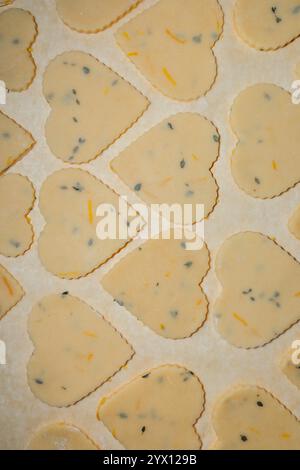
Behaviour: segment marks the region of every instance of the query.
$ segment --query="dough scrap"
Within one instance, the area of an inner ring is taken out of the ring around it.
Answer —
[[[288,227],[291,234],[295,236],[296,238],[300,240],[300,205],[299,205],[293,214],[289,221]]]
[[[180,113],[163,121],[141,137],[111,162],[111,167],[125,183],[129,187],[137,192],[138,196],[148,204],[205,204],[205,217],[212,211],[216,203],[218,195],[218,188],[215,180],[210,171],[219,154],[219,145],[220,137],[218,131],[212,123],[200,115],[192,113]],[[194,219],[194,223],[200,221]]]
[[[297,350],[292,348],[289,348],[284,354],[281,359],[280,364],[281,369],[291,383],[293,383],[300,391],[300,366],[299,362],[300,356],[299,352],[297,355]],[[297,363],[294,363],[294,355],[295,354],[295,358],[297,362]],[[298,342],[300,339],[299,337]],[[298,349],[299,351],[299,346]]]
[[[250,46],[260,50],[275,50],[285,46],[297,38],[300,34],[300,7],[299,0],[237,0],[234,9],[234,21],[235,27],[240,38]]]
[[[213,423],[218,439],[211,449],[216,450],[300,450],[300,424],[296,417],[281,403],[272,395],[265,390],[259,387],[248,385],[236,387],[227,392],[216,404],[213,414]]]
[[[57,450],[61,451],[66,450],[99,450],[99,447],[82,431],[78,428],[72,425],[62,422],[47,425],[38,430],[32,437],[27,448],[29,450]]]
[[[130,84],[90,54],[78,51],[64,52],[51,61],[46,70],[44,77],[43,91],[46,99],[51,108],[51,112],[46,123],[46,138],[51,151],[59,158],[70,163],[85,163],[97,157],[137,121],[149,106],[149,101],[137,90]]]
[[[275,85],[269,84],[257,84],[246,89],[236,98],[231,111],[231,126],[238,139],[238,143],[233,153],[231,163],[233,176],[238,186],[250,196],[263,199],[278,196],[300,182],[300,161],[299,157],[300,139],[300,106],[293,105],[290,93]]]
[[[85,0],[83,3],[82,0],[56,0],[57,10],[63,22],[72,29],[82,33],[96,33],[105,30],[121,19],[138,5],[143,0]]]
[[[4,81],[8,90],[13,91],[22,91],[27,89],[31,84],[34,79],[36,71],[36,66],[31,51],[31,47],[35,41],[38,32],[37,25],[33,16],[30,12],[22,9],[13,8],[6,10],[0,14],[0,80]]]
[[[103,398],[100,402],[98,410],[98,417],[110,431],[127,449],[161,450],[170,449],[195,450],[201,448],[201,440],[195,429],[195,425],[204,410],[205,395],[202,385],[194,373],[181,366],[173,365],[165,365],[149,371],[125,385],[110,396]]]
[[[185,101],[195,100],[208,92],[214,83],[217,73],[216,60],[212,49],[222,33],[223,25],[223,13],[217,0],[160,0],[157,4],[143,12],[120,28],[116,35],[117,42],[127,56],[150,82],[156,88],[165,95],[176,100]]]
[[[40,209],[46,221],[46,225],[39,239],[38,249],[40,258],[46,269],[59,277],[70,279],[79,278],[87,275],[103,264],[126,245],[130,240],[113,239],[99,240],[96,232],[98,220],[96,216],[97,207],[101,204],[111,204],[118,210],[119,201],[117,194],[88,172],[75,168],[61,169],[49,176],[43,185],[40,194]]]
[[[29,318],[28,331],[35,348],[27,366],[28,383],[35,396],[49,405],[58,407],[69,406],[77,402],[92,392],[111,377],[132,358],[134,351],[127,341],[100,315],[86,303],[64,292],[60,295],[51,295],[44,298],[33,308]]]
[[[30,133],[6,115],[0,111],[0,174],[15,163],[18,160],[32,149],[35,144],[35,141]]]
[[[217,276],[223,288],[222,294],[217,301],[214,310],[217,327],[220,334],[230,343],[238,347],[251,348],[262,346],[276,338],[293,325],[300,320],[300,264],[282,248],[269,238],[259,233],[249,232],[243,232],[235,235],[225,241],[217,256],[216,267]]]
[[[176,339],[189,337],[201,327],[206,318],[208,305],[206,297],[200,285],[209,268],[209,253],[205,244],[201,250],[189,251],[185,249],[185,243],[180,240],[152,239],[126,256],[103,277],[102,284],[104,289],[110,293],[118,303],[158,334],[164,337]]]
[[[17,174],[7,174],[0,177],[0,254],[10,257],[15,257],[24,254],[31,246],[33,239],[33,229],[28,215],[34,205],[35,197],[35,192],[32,184],[27,177]]]
[[[23,289],[19,283],[4,267],[0,265],[0,319],[4,317],[8,311],[12,309],[23,297],[24,293]]]

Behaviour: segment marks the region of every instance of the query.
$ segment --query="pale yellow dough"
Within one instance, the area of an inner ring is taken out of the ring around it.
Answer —
[[[34,18],[30,12],[25,10],[13,8],[1,13],[0,18],[0,80],[4,81],[8,90],[13,91],[21,91],[27,89],[34,79],[36,68],[31,52],[31,47],[35,40],[37,35],[37,26]]]
[[[54,423],[43,427],[36,432],[31,439],[27,449],[30,450],[57,450],[61,451],[66,450],[99,450],[99,447],[83,432],[78,428],[72,425],[62,422],[60,423]]]
[[[10,118],[0,111],[0,173],[4,172],[8,168],[24,155],[31,150],[35,143],[35,141],[30,133]]]
[[[156,88],[168,97],[182,101],[194,100],[207,93],[214,83],[217,72],[216,60],[212,50],[222,31],[223,25],[223,14],[220,6],[216,0],[160,0],[157,4],[143,12],[120,28],[116,35],[117,42],[129,58],[152,84]]]
[[[281,403],[267,391],[259,387],[248,385],[236,387],[228,392],[219,400],[215,406],[213,414],[213,423],[218,439],[211,449],[218,450],[300,450],[300,423],[294,415]]]
[[[97,157],[129,128],[133,125],[149,106],[149,101],[131,85],[117,74],[100,62],[94,57],[84,52],[74,51],[63,53],[50,62],[45,72],[43,88],[44,94],[51,108],[51,112],[46,124],[46,138],[51,151],[58,157],[70,163],[85,163]]]
[[[17,174],[7,174],[0,177],[0,254],[7,256],[13,257],[21,255],[30,248],[33,240],[33,229],[28,214],[32,208],[35,200],[35,192],[31,183],[27,177]]]
[[[106,29],[124,16],[130,11],[138,5],[142,0],[60,0],[56,0],[57,10],[64,23],[76,31],[84,33],[95,33]]]
[[[102,280],[102,285],[114,298],[116,302],[123,306],[146,325],[163,337],[176,339],[190,336],[201,327],[205,320],[207,312],[207,299],[200,285],[209,268],[209,254],[206,245],[200,250],[188,251],[184,241],[171,239],[167,240],[161,239],[148,241],[121,260]]]
[[[292,187],[300,181],[300,160],[299,156],[300,140],[300,106],[293,105],[290,93],[279,87],[271,84],[257,84],[246,89],[236,98],[231,111],[231,126],[238,140],[237,145],[233,153],[231,163],[233,176],[238,186],[250,196],[263,199],[278,196]]]
[[[297,78],[299,78],[300,80],[300,63],[298,64],[297,64],[295,73]]]
[[[288,227],[290,232],[298,239],[300,240],[300,205],[299,205],[293,214],[289,221]]]
[[[70,279],[77,278],[87,275],[104,263],[116,253],[124,247],[129,240],[115,239],[100,240],[96,233],[97,224],[99,220],[96,216],[97,207],[101,204],[112,204],[118,210],[118,196],[94,176],[87,172],[79,169],[71,168],[58,171],[48,177],[42,187],[40,195],[40,209],[46,221],[44,229],[40,237],[38,246],[40,259],[47,270],[60,277]]]
[[[13,308],[23,297],[24,293],[23,289],[16,279],[2,266],[0,264],[0,319],[5,316],[7,312]]]
[[[111,162],[111,167],[126,184],[144,201],[149,204],[204,204],[205,217],[212,211],[217,199],[218,188],[215,180],[210,171],[219,154],[219,142],[220,138],[217,130],[213,124],[200,115],[191,113],[180,113],[163,121],[137,140]],[[194,222],[199,221],[194,218]]]
[[[285,352],[280,361],[280,366],[282,371],[291,383],[292,383],[300,390],[300,345],[300,338],[295,338],[295,342],[298,340],[299,345],[295,349],[291,347]]]
[[[235,235],[225,241],[218,253],[216,263],[216,272],[223,289],[222,293],[214,307],[214,314],[218,331],[228,342],[238,347],[251,348],[262,346],[280,335],[300,319],[300,264],[271,239],[259,233],[249,232],[243,232]]]
[[[192,371],[176,365],[166,365],[146,372],[141,376],[135,379],[118,390],[110,396],[101,400],[98,411],[98,417],[116,438],[124,445],[126,449],[165,450],[179,449],[184,450],[195,450],[201,448],[201,440],[194,427],[204,408],[204,390],[199,380]]]
[[[260,50],[275,50],[286,45],[295,39],[300,35],[300,5],[299,0],[236,0],[234,11],[234,21],[238,36],[250,46]]]
[[[42,299],[33,309],[29,318],[28,331],[35,348],[27,366],[28,383],[35,396],[49,405],[59,407],[72,405],[92,392],[113,375],[130,360],[134,353],[132,348],[122,336],[101,316],[87,304],[65,292],[59,295],[51,295]]]

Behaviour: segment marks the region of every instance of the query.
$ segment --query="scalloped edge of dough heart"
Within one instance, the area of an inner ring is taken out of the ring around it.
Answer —
[[[271,392],[265,387],[254,384],[244,384],[246,383],[241,384],[237,383],[217,397],[216,401],[213,407],[213,410],[211,416],[211,421],[213,429],[215,434],[215,438],[214,442],[210,445],[208,450],[215,450],[214,447],[220,440],[215,429],[216,416],[219,409],[226,398],[231,396],[234,392],[243,389],[247,389],[251,387],[264,392],[270,395],[277,403],[280,406],[288,412],[300,425],[300,421],[296,415],[283,403]]]
[[[35,303],[31,308],[31,310],[28,316],[27,323],[26,331],[29,338],[33,347],[32,351],[26,363],[26,383],[28,387],[34,398],[45,404],[51,408],[68,409],[84,400],[94,393],[105,384],[110,382],[121,370],[125,369],[132,360],[136,355],[136,351],[132,345],[119,329],[112,324],[104,315],[104,314],[95,309],[92,305],[76,295],[73,295],[68,289],[67,293],[80,302],[86,305],[109,325],[121,338],[130,348],[132,351],[131,355],[122,366],[117,369],[112,375],[105,380],[100,383],[88,393],[84,396],[77,400],[73,403],[68,405],[55,406],[51,405],[45,401],[35,395],[31,388],[29,384],[28,370],[28,366],[36,352],[36,344],[31,335],[29,329],[29,321],[30,314],[32,310],[35,306]],[[47,297],[52,294],[47,293],[46,296]],[[55,294],[51,293],[54,295],[59,295],[59,293]]]
[[[2,264],[0,264],[0,268],[1,267],[6,270],[8,274],[12,277],[15,282],[20,288],[22,290],[22,294],[20,298],[15,301],[13,305],[11,305],[7,311],[1,316],[0,317],[0,321],[4,319],[12,309],[17,306],[19,302],[21,302],[24,297],[25,297],[26,293],[22,285],[21,284],[9,270]]]
[[[177,363],[162,363],[164,364],[159,364],[151,368],[145,370],[135,375],[131,378],[106,395],[102,396],[98,401],[96,412],[96,419],[102,423],[99,413],[102,404],[108,399],[127,387],[130,384],[144,375],[150,373],[155,370],[160,369],[164,367],[173,367],[182,368],[190,372],[190,369],[186,365],[182,365]],[[196,419],[192,426],[194,430],[198,440],[199,444],[199,450],[201,450],[203,445],[202,439],[196,428],[196,426],[203,415],[205,411],[207,401],[206,398],[206,392],[203,384],[197,374],[192,371],[193,375],[197,380],[202,389],[203,393],[203,406],[199,415]],[[114,439],[122,445],[123,445],[117,438],[113,436]],[[103,424],[110,434],[112,435],[111,431],[107,427]]]
[[[225,17],[224,11],[221,5],[219,0],[216,0],[219,6],[220,10],[222,14],[222,29],[218,38],[214,42],[210,48],[212,54],[215,62],[216,70],[214,79],[211,83],[210,87],[203,93],[193,98],[187,99],[180,99],[171,97],[164,92],[151,82],[142,71],[140,67],[130,59],[123,50],[121,46],[116,37],[117,31],[114,35],[115,42],[129,63],[133,65],[133,66],[138,72],[141,78],[149,84],[150,84],[152,89],[158,92],[165,97],[170,100],[174,102],[181,103],[192,103],[202,98],[205,98],[207,94],[211,91],[215,84],[219,75],[219,70],[217,58],[214,52],[215,45],[222,39],[224,33]],[[150,8],[158,4],[156,3],[148,8]]]
[[[0,114],[2,114],[10,120],[19,128],[25,132],[31,138],[32,142],[29,146],[14,159],[2,172],[0,170],[0,177],[10,168],[14,165],[24,157],[33,149],[37,142],[31,133],[31,132],[26,129],[11,117],[6,114],[1,110],[0,109]]]
[[[240,29],[238,25],[238,21],[236,11],[236,2],[233,8],[232,17],[234,28],[234,30],[239,40],[251,48],[254,49],[259,52],[275,52],[286,47],[295,41],[300,37],[300,31],[298,35],[284,43],[274,48],[270,47],[266,48],[261,48],[256,46],[247,38],[240,33]]]
[[[58,10],[57,5],[57,1],[55,7],[58,16],[64,25],[71,29],[71,30],[81,34],[89,34],[87,35],[96,34],[105,31],[113,26],[130,13],[137,8],[137,6],[144,0],[136,0],[133,4],[126,9],[123,13],[119,15],[109,23],[102,27],[103,28],[98,28],[94,30],[83,30],[75,28],[75,27],[68,24],[59,13]]]
[[[61,162],[70,164],[71,166],[79,168],[82,165],[88,164],[104,154],[104,152],[110,148],[126,134],[130,129],[134,127],[137,122],[142,118],[152,104],[148,97],[137,88],[125,78],[105,63],[100,61],[97,57],[90,53],[82,50],[72,50],[70,51],[66,51],[59,54],[54,57],[49,61],[44,70],[43,77],[42,93],[45,100],[50,109],[50,112],[47,117],[44,127],[44,136],[46,140],[47,145],[50,150],[52,155]],[[51,63],[59,57],[65,54],[65,52],[70,52],[74,53],[78,52],[87,54],[94,59],[100,64],[104,66],[117,76],[124,81],[144,98],[147,103],[144,108],[134,121],[131,122],[119,135],[115,137],[113,141],[95,155],[88,160],[83,162],[78,162],[66,161],[56,155],[52,150],[46,138],[45,131],[48,119],[53,112],[53,109],[46,98],[46,94],[44,88],[44,77],[48,67]]]
[[[237,149],[241,142],[237,131],[234,127],[232,121],[232,112],[235,104],[238,99],[243,92],[250,88],[254,87],[258,85],[270,85],[275,86],[279,88],[283,91],[291,96],[291,93],[282,86],[272,83],[264,82],[259,83],[255,83],[248,86],[242,89],[234,99],[229,112],[229,122],[231,131],[236,141],[233,150],[231,151],[230,164],[230,169],[232,178],[235,184],[239,189],[241,191],[249,197],[258,200],[264,201],[268,200],[270,201],[283,195],[288,192],[294,188],[300,183],[300,179],[286,189],[275,195],[271,197],[260,197],[251,193],[247,192],[246,189],[241,187],[239,183],[236,181],[232,167],[233,163],[233,159],[237,150]]]
[[[248,347],[236,346],[231,343],[224,337],[220,334],[216,325],[214,321],[214,326],[215,330],[223,341],[225,341],[230,346],[241,350],[248,351],[261,349],[272,343],[294,327],[296,325],[300,323],[300,318],[294,322],[284,330],[272,339],[261,345],[253,347]],[[300,262],[288,251],[282,246],[278,242],[276,238],[265,234],[260,231],[247,230],[240,232],[236,232],[225,238],[217,250],[217,257],[219,251],[222,247],[226,241],[242,233],[256,233],[270,240],[288,256],[294,261],[300,265]],[[214,306],[217,301],[221,298],[224,288],[215,270],[215,272],[218,282],[221,287],[221,291],[214,303]],[[216,258],[214,263],[216,265]]]
[[[197,334],[204,326],[208,319],[210,308],[210,302],[208,296],[203,288],[203,284],[208,274],[211,270],[212,266],[212,257],[209,249],[207,243],[204,242],[203,247],[205,246],[207,250],[208,256],[208,266],[206,271],[199,282],[198,286],[206,302],[205,316],[202,322],[195,331],[190,334],[190,335],[178,338],[170,338],[160,335],[156,332],[150,327],[124,306],[120,305],[112,295],[105,290],[102,284],[102,278],[99,282],[101,286],[105,292],[112,300],[112,305],[117,305],[117,308],[124,309],[128,315],[142,327],[146,329],[150,333],[165,341],[176,342],[185,340],[191,338]],[[117,261],[117,263],[108,270],[104,275],[108,274],[118,263],[122,261],[123,257],[122,259]],[[140,247],[144,245],[147,241],[144,242],[144,243],[133,249],[132,253]],[[124,258],[128,255],[124,254]],[[127,254],[130,255],[130,253]]]

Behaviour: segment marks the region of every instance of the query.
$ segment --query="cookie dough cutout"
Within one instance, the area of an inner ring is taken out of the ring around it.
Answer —
[[[96,33],[105,30],[123,17],[138,5],[143,0],[85,0],[83,3],[82,0],[56,0],[57,10],[63,22],[72,29],[82,33]]]
[[[213,124],[200,115],[191,113],[181,113],[163,121],[137,140],[111,162],[111,167],[125,183],[129,187],[136,192],[139,197],[148,204],[160,204],[165,203],[170,204],[204,204],[205,217],[211,212],[216,203],[218,195],[218,188],[215,180],[210,171],[219,154],[219,144],[220,138],[217,130]]]
[[[219,38],[223,28],[223,13],[217,0],[160,0],[159,2],[136,17],[120,28],[116,35],[117,42],[128,57],[152,85],[165,95],[176,100],[185,101],[195,100],[208,92],[214,83],[217,73],[216,60],[212,49]]]
[[[115,301],[125,308],[159,335],[168,338],[178,339],[188,337],[197,331],[205,321],[207,312],[207,299],[200,285],[209,268],[209,253],[205,244],[201,250],[187,251],[185,241],[172,239],[168,240],[160,239],[154,239],[148,241],[144,244],[126,256],[103,277],[102,284],[104,289],[114,297]]]
[[[131,240],[111,239],[100,240],[97,235],[97,225],[100,220],[96,215],[97,207],[101,204],[111,204],[118,212],[119,200],[118,195],[91,174],[79,169],[71,168],[57,171],[46,180],[42,187],[40,195],[40,209],[46,221],[44,229],[39,239],[38,249],[40,258],[46,269],[59,277],[70,279],[79,278],[87,275],[103,264],[126,245]]]
[[[231,164],[233,177],[240,189],[253,197],[264,199],[278,196],[300,182],[300,161],[299,157],[300,137],[300,107],[293,104],[290,93],[279,87],[271,84],[257,84],[246,89],[236,98],[231,111],[231,124],[233,131],[238,139],[238,143],[233,153]]]
[[[35,144],[35,141],[30,133],[10,118],[0,111],[0,174],[12,165],[23,156],[30,151]]]
[[[261,50],[275,50],[285,46],[297,38],[300,34],[300,5],[298,0],[236,0],[234,11],[234,22],[236,30],[241,39],[251,47]]]
[[[280,367],[282,371],[290,382],[293,383],[300,391],[300,337],[297,342],[298,346],[295,348],[289,348],[284,354],[280,361]],[[300,298],[300,291],[299,296]]]
[[[45,73],[43,88],[45,97],[51,108],[51,112],[46,124],[46,139],[51,150],[58,158],[70,163],[85,163],[97,157],[139,119],[149,105],[149,101],[130,84],[91,55],[83,52],[64,52],[49,63]]]
[[[288,227],[291,234],[295,236],[296,238],[300,240],[300,205],[299,205],[293,214],[289,221]]]
[[[47,425],[38,430],[31,439],[27,449],[30,450],[56,450],[60,451],[69,450],[67,451],[74,450],[78,451],[81,450],[99,450],[99,448],[85,433],[75,426],[62,422]]]
[[[216,450],[300,450],[300,423],[297,419],[287,408],[268,392],[260,387],[250,386],[246,386],[240,386],[226,393],[216,404],[213,414],[213,423],[218,439],[212,449]]]
[[[12,309],[23,297],[24,293],[23,289],[16,279],[2,266],[0,264],[0,319],[4,317],[8,311]]]
[[[201,448],[201,440],[195,429],[195,425],[204,410],[204,403],[205,397],[202,385],[193,372],[177,365],[166,365],[151,370],[127,384],[108,397],[101,400],[98,411],[98,417],[110,431],[115,438],[128,449],[133,450],[144,449],[171,450],[175,449],[190,450],[196,450]]]
[[[38,32],[37,25],[33,16],[30,12],[22,9],[12,8],[1,13],[0,18],[0,80],[4,81],[7,89],[11,91],[22,91],[28,88],[34,79],[36,71],[36,66],[31,52],[31,48],[36,38]]]
[[[300,298],[299,294],[300,264],[282,248],[269,238],[259,233],[249,232],[243,232],[235,235],[225,241],[217,256],[216,267],[217,276],[223,288],[222,294],[217,301],[214,310],[217,327],[220,334],[230,343],[238,347],[251,348],[262,346],[276,338],[298,321],[300,320]]]
[[[33,229],[28,215],[34,205],[35,197],[35,192],[32,184],[27,177],[17,174],[8,174],[0,177],[0,254],[10,257],[15,257],[24,254],[31,246],[33,239]]]
[[[92,392],[111,377],[130,360],[134,353],[133,349],[121,335],[101,316],[87,304],[65,292],[60,295],[51,295],[42,299],[33,309],[29,318],[28,331],[35,348],[27,367],[28,383],[32,391],[37,398],[51,406],[63,407],[74,404]]]

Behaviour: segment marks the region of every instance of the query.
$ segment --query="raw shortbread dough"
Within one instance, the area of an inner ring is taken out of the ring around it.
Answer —
[[[45,426],[37,431],[31,439],[27,449],[30,450],[81,450],[99,450],[99,447],[83,432],[78,428],[72,425],[62,422],[60,423],[56,423]]]
[[[296,347],[298,348],[289,348],[285,353],[281,359],[280,364],[281,369],[291,383],[292,382],[300,391],[300,346]],[[300,338],[299,337],[298,341],[300,345]],[[300,297],[300,292],[299,295]]]
[[[82,301],[65,292],[60,295],[51,295],[42,299],[33,309],[29,318],[28,331],[35,348],[34,352],[29,361],[27,370],[29,386],[36,397],[49,405],[59,407],[72,405],[92,392],[112,376],[131,359],[134,353],[132,348],[122,336],[100,315],[88,305]]]
[[[163,121],[137,140],[111,162],[111,167],[126,184],[137,193],[140,198],[149,204],[204,204],[205,217],[211,212],[216,202],[218,189],[215,181],[210,171],[219,154],[219,144],[220,138],[217,130],[213,124],[200,115],[191,113],[180,113]]]
[[[208,92],[215,80],[217,72],[216,60],[212,50],[223,29],[223,14],[220,6],[216,0],[160,0],[157,4],[143,12],[123,26],[118,31],[116,37],[118,43],[125,53],[152,84],[156,88],[168,97],[179,100],[187,101],[196,99]]]
[[[300,240],[300,205],[299,205],[293,214],[289,221],[288,227],[290,232],[298,239]]]
[[[234,9],[234,21],[238,36],[250,46],[260,50],[275,50],[286,45],[295,39],[300,35],[300,0],[237,0]]]
[[[30,133],[10,118],[0,111],[0,174],[12,165],[19,159],[31,150],[35,143],[35,141]]]
[[[0,265],[0,319],[20,301],[24,297],[24,292],[21,286],[17,281],[4,267]]]
[[[297,64],[295,73],[297,78],[299,78],[300,80],[300,63],[298,64]]]
[[[271,84],[257,84],[246,89],[236,98],[231,111],[231,126],[238,139],[238,143],[233,153],[231,163],[233,176],[238,186],[250,196],[263,199],[278,196],[299,182],[300,178],[300,160],[299,156],[300,140],[300,106],[293,105],[290,93],[279,87]]]
[[[269,238],[259,233],[249,232],[243,232],[235,235],[225,241],[218,254],[216,264],[216,272],[223,289],[222,294],[217,301],[214,310],[218,331],[228,342],[238,347],[251,348],[262,346],[280,335],[300,319],[300,264],[282,248]]]
[[[33,229],[28,214],[32,209],[35,199],[35,192],[32,184],[27,177],[17,174],[7,174],[0,177],[0,254],[12,257],[18,256],[24,254],[31,246],[33,239]]]
[[[236,387],[225,394],[216,404],[213,414],[213,423],[218,439],[212,449],[217,450],[300,450],[300,423],[297,419],[287,408],[268,392],[259,387],[247,385]]]
[[[37,35],[37,26],[34,18],[30,12],[22,9],[13,8],[5,11],[0,16],[0,80],[4,81],[8,90],[13,91],[22,91],[28,88],[32,82],[35,76],[36,68],[31,52],[31,47],[35,40]]]
[[[126,256],[103,277],[102,286],[113,296],[116,302],[123,306],[146,325],[162,336],[175,339],[187,337],[199,329],[205,320],[207,312],[207,299],[200,285],[209,268],[209,253],[205,244],[201,250],[187,251],[185,241],[171,239],[169,240],[155,239],[147,242]]]
[[[98,417],[118,440],[128,449],[162,450],[167,449],[195,450],[201,448],[201,440],[194,427],[204,408],[204,390],[199,380],[191,370],[175,365],[166,365],[151,370],[127,384],[108,397],[101,400],[98,411]]]
[[[117,74],[89,54],[77,51],[63,53],[50,62],[45,72],[43,88],[44,94],[52,110],[46,124],[46,138],[51,151],[58,157],[70,163],[85,163],[97,157],[139,119],[149,105],[149,101],[131,85]]]
[[[125,246],[129,240],[115,239],[100,240],[97,236],[96,229],[99,220],[96,216],[96,209],[101,204],[111,204],[118,210],[118,196],[94,176],[87,172],[79,169],[71,168],[60,170],[49,176],[42,187],[40,195],[40,209],[46,221],[46,225],[39,239],[39,256],[46,269],[59,277],[71,279],[85,276],[100,266]]]
[[[131,10],[137,6],[142,0],[76,0],[56,0],[57,10],[64,23],[76,31],[84,33],[95,33],[106,29],[127,14]]]

